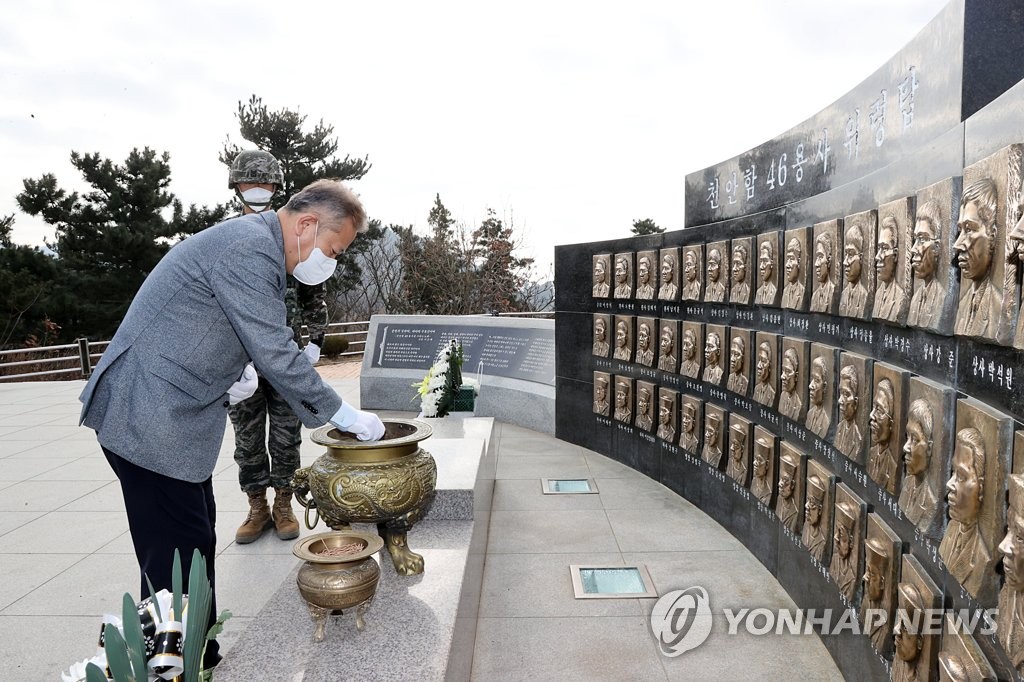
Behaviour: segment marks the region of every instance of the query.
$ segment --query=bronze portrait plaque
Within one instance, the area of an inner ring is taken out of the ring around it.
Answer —
[[[730,333],[727,389],[743,396],[747,396],[750,382],[750,364],[751,330],[730,327]]]
[[[861,570],[862,538],[866,505],[848,486],[838,482],[835,488],[834,528],[833,544],[829,570],[831,577],[848,605],[855,604],[863,574]]]
[[[955,227],[962,190],[962,178],[954,177],[933,184],[918,192],[910,248],[910,259],[913,276],[913,290],[906,325],[948,335],[952,333],[959,295],[959,269],[947,266],[953,258],[953,245],[957,236]]]
[[[660,254],[659,279],[658,300],[674,302],[679,300],[679,258],[680,251],[678,247],[661,249]]]
[[[905,389],[908,373],[888,364],[875,362],[873,366],[873,383],[871,408],[869,414],[869,440],[867,466],[868,475],[876,484],[894,497],[898,495],[902,470],[902,449],[905,442],[903,409]]]
[[[750,305],[753,288],[751,284],[754,278],[754,274],[751,265],[753,238],[749,237],[738,237],[731,240],[730,290],[729,301],[736,304],[745,305]]]
[[[812,342],[808,375],[808,407],[805,425],[808,430],[814,433],[820,438],[826,438],[833,422],[835,376],[837,350],[830,346]]]
[[[704,301],[722,303],[727,301],[729,286],[729,241],[720,241],[707,244],[705,258],[706,264],[705,268]]]
[[[702,296],[703,269],[703,244],[694,244],[683,247],[683,255],[681,300],[700,301]]]
[[[897,613],[893,628],[893,640],[894,656],[890,679],[894,682],[922,682],[935,679],[937,658],[940,641],[939,632],[929,632],[926,616],[928,612],[937,612],[941,607],[940,590],[927,574],[918,560],[908,553],[902,556],[900,580],[897,586]]]
[[[633,297],[633,267],[634,254],[631,252],[615,253],[613,265],[613,297],[616,299],[628,299]]]
[[[659,319],[658,324],[659,333],[658,342],[659,352],[658,369],[675,374],[678,370],[679,356],[677,348],[677,340],[679,336],[679,321],[670,319]]]
[[[722,456],[725,450],[727,437],[726,433],[728,422],[728,414],[726,410],[714,404],[708,403],[704,407],[704,428],[703,445],[701,456],[712,467],[720,469],[723,460]]]
[[[657,393],[658,401],[658,420],[657,437],[670,443],[675,443],[677,431],[678,409],[678,391],[664,387],[658,387]]]
[[[957,400],[955,435],[950,476],[946,484],[949,520],[939,547],[939,554],[951,575],[984,606],[995,606],[998,577],[994,569],[999,556],[996,548],[1005,528],[1005,481],[1012,439],[1012,419],[970,397]]]
[[[700,448],[704,422],[703,407],[703,401],[693,396],[683,394],[681,401],[681,406],[679,446],[692,455],[696,456],[700,454]]]
[[[614,411],[613,416],[615,420],[622,422],[628,425],[632,425],[633,421],[633,379],[625,376],[614,376]]]
[[[957,237],[954,243],[954,252],[960,271],[960,295],[954,327],[954,334],[984,339],[1008,345],[1012,343],[1018,307],[1016,280],[1017,263],[1015,240],[1007,257],[1007,223],[1015,218],[1020,196],[1022,145],[1011,145],[963,169],[963,189],[956,226]]]
[[[604,358],[608,357],[610,349],[609,337],[610,335],[609,329],[611,322],[611,317],[606,314],[593,314],[593,340],[592,351],[593,355]]]
[[[757,289],[755,293],[755,303],[759,305],[772,306],[778,307],[782,289],[779,285],[781,271],[780,264],[781,257],[780,231],[770,231],[757,236],[757,281]]]
[[[824,464],[815,460],[808,460],[807,464],[806,497],[801,542],[817,563],[827,565],[829,560],[829,551],[833,534],[832,523],[835,476]]]
[[[637,428],[649,433],[653,431],[655,422],[657,418],[656,414],[657,408],[655,404],[655,385],[650,382],[639,380],[636,383],[636,407],[634,424]]]
[[[707,324],[705,332],[704,359],[704,369],[702,375],[702,380],[716,386],[721,385],[725,370],[725,356],[728,352],[725,346],[727,342],[727,328],[723,325]]]
[[[702,362],[704,354],[704,326],[701,322],[685,321],[682,324],[682,337],[680,355],[681,364],[680,369],[680,374],[689,378],[698,379],[701,375]]]
[[[611,378],[610,374],[603,372],[594,372],[594,391],[593,412],[600,416],[608,417],[610,414],[610,384]]]
[[[659,342],[656,336],[658,328],[656,319],[648,317],[638,317],[637,324],[635,362],[648,367],[653,367],[656,354],[656,347]]]
[[[608,298],[611,290],[610,285],[612,279],[611,256],[610,254],[593,255],[593,275],[592,296],[596,298]]]
[[[912,376],[909,381],[904,443],[902,447],[903,463],[903,478],[898,505],[905,516],[926,536],[935,540],[941,537],[941,526],[944,520],[940,502],[945,496],[945,486],[952,447],[952,434],[955,394],[952,389],[922,377]]]
[[[766,332],[756,332],[756,339],[753,398],[758,403],[767,407],[774,409],[777,395],[779,374],[778,365],[778,335]]]
[[[615,333],[613,351],[613,358],[617,360],[628,362],[632,362],[633,358],[634,319],[633,316],[621,315],[614,316],[615,326]]]
[[[785,248],[783,255],[783,285],[782,308],[803,311],[807,309],[807,286],[809,271],[808,264],[809,260],[808,241],[810,237],[811,227],[806,227],[786,230],[784,234]]]
[[[1020,474],[1024,474],[1024,430],[1017,430],[1014,434],[1012,459],[1011,460],[1011,473]]]
[[[805,473],[806,467],[806,456],[793,445],[787,441],[781,441],[779,459],[779,475],[777,488],[776,513],[782,525],[793,535],[798,535],[800,531],[800,513],[803,506]]]
[[[752,448],[751,437],[751,425],[749,421],[734,413],[729,415],[728,459],[726,467],[726,474],[740,485],[746,486],[751,468],[751,454]]]
[[[863,464],[868,432],[868,415],[871,410],[871,392],[872,388],[871,371],[873,360],[855,353],[841,352],[838,379],[836,385],[837,421],[834,443],[837,449],[849,459],[859,464]]]
[[[872,209],[845,217],[844,223],[842,252],[843,283],[838,312],[840,316],[867,319],[872,309],[874,290],[874,252],[877,221],[877,210]]]
[[[834,219],[813,225],[813,250],[811,254],[811,270],[812,292],[809,311],[834,315],[837,311],[838,301],[839,262],[838,253],[839,236],[843,223],[843,219]]]
[[[780,378],[780,390],[778,406],[778,412],[784,416],[798,423],[804,423],[807,407],[807,402],[806,398],[809,342],[789,337],[783,337],[782,342],[779,374]]]
[[[998,605],[997,630],[998,638],[1018,675],[1024,674],[1024,475],[1013,474],[1008,477],[1008,495],[1007,530],[998,547],[1001,558],[1005,582],[999,594]]]
[[[959,682],[966,680],[973,682],[995,682],[997,678],[994,670],[972,635],[963,632],[963,628],[958,625],[956,618],[952,613],[946,612],[943,617],[943,631],[938,658],[939,682]]]
[[[654,300],[658,275],[658,256],[656,250],[637,252],[636,271],[636,291],[635,298],[639,300]]]
[[[883,204],[879,207],[878,214],[879,221],[876,237],[874,266],[876,278],[876,288],[872,311],[872,318],[879,321],[886,321],[901,325],[905,324],[909,308],[912,279],[910,252],[911,235],[913,226],[915,197],[906,197],[901,199]]]
[[[772,432],[759,425],[754,425],[753,467],[750,485],[751,492],[758,502],[766,507],[771,508],[777,458],[776,437]]]
[[[860,617],[865,633],[870,639],[873,647],[884,656],[888,657],[892,651],[892,628],[896,606],[896,591],[901,563],[902,540],[875,512],[867,515],[867,530],[864,544],[865,558],[865,569],[863,577],[863,596],[860,609]]]

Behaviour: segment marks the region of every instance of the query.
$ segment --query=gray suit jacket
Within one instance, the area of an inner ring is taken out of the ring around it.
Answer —
[[[326,385],[293,340],[293,333],[286,323],[286,274],[280,221],[272,211],[233,218],[190,237],[173,247],[146,279],[82,393],[81,423],[97,431],[100,444],[137,466],[177,479],[199,483],[211,476],[224,434],[228,401],[227,390],[238,379],[248,360],[279,391],[306,427],[323,426],[341,407],[342,399]]]

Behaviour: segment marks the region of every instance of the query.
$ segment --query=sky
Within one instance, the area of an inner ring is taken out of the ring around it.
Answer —
[[[52,227],[19,211],[15,199],[24,179],[52,172],[66,189],[84,188],[69,160],[71,151],[95,152],[121,163],[135,146],[170,152],[172,190],[186,205],[225,202],[232,198],[218,153],[228,138],[244,147],[235,118],[238,102],[258,94],[270,109],[291,108],[334,127],[342,154],[370,158],[371,172],[354,184],[372,218],[423,229],[436,194],[459,222],[475,228],[491,209],[514,225],[523,243],[521,254],[537,259],[539,275],[550,269],[554,245],[626,237],[635,220],[649,218],[671,231],[684,226],[684,175],[743,152],[788,130],[851,90],[909,42],[945,5],[947,0],[741,0],[697,2],[633,0],[629,3],[547,1],[487,2],[261,2],[114,0],[69,1],[39,0],[5,6],[0,39],[0,216],[15,212],[14,242],[35,245],[53,237]]]

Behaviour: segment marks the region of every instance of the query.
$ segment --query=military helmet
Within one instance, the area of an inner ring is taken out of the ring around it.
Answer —
[[[266,184],[273,184],[280,188],[284,183],[284,176],[279,162],[271,153],[261,150],[243,150],[237,154],[232,162],[229,172],[229,178],[228,189],[234,189],[238,183]]]

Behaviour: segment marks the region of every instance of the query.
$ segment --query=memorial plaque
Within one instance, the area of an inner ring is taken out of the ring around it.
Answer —
[[[807,407],[806,393],[807,389],[808,351],[809,342],[788,337],[782,338],[780,369],[780,392],[778,406],[778,412],[795,422],[804,423]]]
[[[593,279],[592,288],[592,296],[596,298],[608,298],[611,291],[610,283],[611,279],[611,254],[600,254],[593,256],[593,262],[592,275]]]
[[[775,230],[760,234],[757,238],[757,274],[757,289],[754,302],[759,305],[778,307],[782,290],[780,283],[780,256],[781,252],[780,241],[781,232]]]
[[[660,342],[654,337],[658,330],[657,322],[654,318],[644,317],[639,317],[637,320],[637,328],[635,362],[648,367],[653,367],[655,363],[656,351],[656,344]]]
[[[892,628],[896,606],[896,587],[898,583],[902,546],[899,536],[875,513],[869,513],[867,519],[867,532],[865,542],[865,571],[863,580],[864,594],[860,610],[860,616],[864,631],[877,651],[888,658],[892,651]]]
[[[677,348],[677,340],[679,336],[679,320],[661,318],[658,322],[659,334],[659,349],[658,368],[663,371],[674,373],[678,372],[679,356]]]
[[[774,488],[777,455],[776,436],[770,431],[759,425],[754,426],[753,471],[751,479],[750,489],[755,498],[764,506],[771,507]]]
[[[755,385],[753,392],[754,400],[764,406],[774,410],[778,388],[778,335],[765,332],[756,332],[757,347],[756,362],[754,374]]]
[[[750,377],[750,366],[751,330],[732,327],[730,331],[730,343],[727,386],[729,390],[745,397],[748,393]]]
[[[702,361],[704,354],[704,326],[701,322],[685,321],[682,324],[681,363],[680,374],[695,380],[701,376]]]
[[[835,476],[824,464],[815,460],[807,460],[806,501],[804,507],[804,519],[801,540],[803,545],[817,562],[828,565],[830,557],[829,552],[833,533],[832,524]]]
[[[934,680],[937,673],[937,658],[940,642],[940,635],[926,627],[928,612],[937,612],[941,609],[940,592],[938,587],[929,577],[919,562],[912,555],[906,554],[902,556],[900,581],[897,587],[898,609],[893,631],[894,656],[891,678],[892,682],[911,682],[915,680]]]
[[[723,259],[728,259],[729,251],[729,241],[719,241],[707,245],[706,256],[706,273],[704,287],[704,301],[722,303],[728,301],[728,292],[729,278],[727,272],[723,271]],[[724,269],[728,270],[727,263]]]
[[[842,252],[843,282],[838,311],[840,316],[868,319],[872,310],[874,291],[874,252],[877,221],[877,211],[873,209],[848,216],[844,219],[844,232]]]
[[[655,297],[658,273],[658,262],[657,251],[640,251],[637,255],[636,299],[641,300],[653,300]]]
[[[660,284],[658,292],[658,299],[662,301],[674,302],[679,300],[679,247],[660,249]]]
[[[613,274],[614,282],[613,297],[616,299],[628,299],[633,297],[633,264],[634,254],[631,252],[627,253],[615,253]]]
[[[782,308],[804,312],[807,308],[807,286],[809,270],[808,265],[808,241],[811,228],[805,227],[786,230],[784,239],[785,243]]]
[[[682,301],[700,301],[702,297],[703,265],[703,244],[694,244],[683,247],[683,274],[681,296]]]
[[[869,414],[869,447],[867,465],[868,475],[878,486],[893,496],[898,496],[902,469],[902,447],[905,442],[903,410],[905,387],[908,373],[888,364],[876,362],[873,366],[873,385],[871,410]]]
[[[631,426],[633,422],[633,378],[622,376],[614,376],[614,419]]]
[[[872,318],[878,321],[886,321],[900,325],[905,324],[909,308],[912,279],[910,250],[911,236],[914,225],[914,197],[907,197],[880,205],[878,213],[879,219],[876,242],[874,267],[876,275],[876,290],[872,313]]]
[[[753,238],[749,237],[738,237],[731,240],[731,254],[730,285],[729,302],[744,305],[750,305],[753,288],[754,274],[751,261]]]
[[[852,461],[860,464],[864,464],[865,437],[868,432],[868,414],[871,410],[871,374],[872,360],[857,354],[841,351],[839,377],[837,387],[837,424],[834,443],[837,449]]]
[[[946,472],[950,471],[949,460],[952,449],[952,435],[955,393],[950,389],[925,378],[912,376],[909,381],[909,391],[905,432],[906,438],[903,448],[904,474],[899,500],[899,507],[905,516],[927,537],[934,541],[940,539],[943,520],[941,500],[945,497]]]
[[[634,425],[639,429],[646,432],[651,432],[654,428],[656,417],[657,406],[655,404],[655,385],[650,382],[637,380],[636,385],[636,411]]]
[[[701,437],[703,432],[704,417],[703,412],[703,401],[691,395],[683,395],[681,401],[681,424],[679,446],[692,455],[696,456],[700,454]]]
[[[862,574],[861,568],[862,546],[862,536],[867,505],[844,483],[838,483],[835,488],[834,533],[832,553],[829,571],[841,594],[850,605],[856,605]]]
[[[944,616],[943,634],[938,658],[939,678],[940,682],[958,682],[962,680],[968,680],[972,682],[995,682],[997,678],[995,672],[974,638],[960,627],[954,614],[947,612]]]
[[[597,415],[605,417],[610,416],[610,408],[611,402],[609,393],[611,377],[608,373],[602,372],[594,372],[593,407],[593,412]]]
[[[604,358],[608,357],[610,351],[609,334],[609,330],[611,319],[611,315],[601,314],[593,314],[593,344],[592,349],[593,355]]]
[[[670,443],[675,443],[678,429],[678,404],[679,400],[677,391],[664,387],[658,387],[657,391],[658,399],[658,420],[657,437]]]
[[[998,546],[1002,559],[1002,567],[1005,578],[1005,583],[1000,592],[998,604],[997,631],[999,641],[1014,667],[1017,676],[1024,673],[1024,476],[1016,473],[1008,477],[1008,502],[1006,534]]]
[[[738,483],[746,487],[751,467],[751,425],[749,421],[734,413],[729,415],[728,461],[726,468],[726,474]]]
[[[839,262],[838,253],[839,235],[843,225],[843,219],[835,219],[815,224],[813,228],[813,243],[811,279],[813,283],[809,312],[836,314],[838,303]]]
[[[615,334],[613,356],[614,359],[632,363],[633,359],[634,320],[633,316],[623,315],[617,315],[614,317],[615,323]]]
[[[704,369],[702,375],[702,381],[717,386],[721,385],[724,374],[724,368],[723,347],[727,340],[727,329],[724,325],[707,324],[704,351]]]
[[[804,502],[804,485],[807,457],[787,441],[781,441],[779,459],[779,476],[777,490],[776,513],[782,525],[792,534],[796,535],[800,533],[800,515]]]
[[[820,438],[826,438],[834,421],[833,415],[835,403],[834,394],[836,359],[837,351],[830,346],[812,342],[811,347],[808,386],[808,408],[805,427]]]
[[[721,468],[727,439],[726,430],[728,422],[728,412],[724,409],[708,402],[704,407],[704,426],[703,447],[701,453],[702,458],[713,468]]]
[[[913,275],[913,291],[907,319],[907,325],[946,335],[951,334],[959,295],[959,270],[955,267],[947,267],[953,258],[953,246],[957,236],[955,226],[962,189],[961,177],[945,179],[925,188],[917,193],[915,219],[910,250],[910,258]]]

